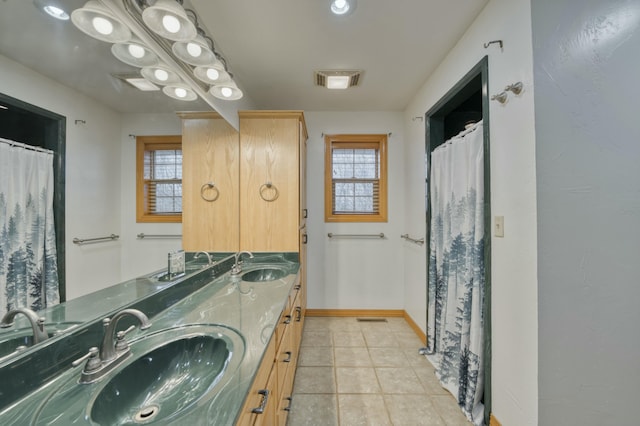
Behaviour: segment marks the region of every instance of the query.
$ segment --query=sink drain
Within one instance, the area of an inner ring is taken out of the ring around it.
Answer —
[[[155,417],[159,413],[160,409],[157,405],[151,405],[141,409],[136,413],[134,417],[134,421],[138,423],[144,423],[149,421]]]

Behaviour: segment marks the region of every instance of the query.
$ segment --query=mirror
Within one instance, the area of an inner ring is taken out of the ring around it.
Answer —
[[[44,345],[49,345],[73,332],[81,330],[88,324],[98,322],[125,307],[138,306],[151,317],[201,286],[211,281],[212,274],[219,272],[225,261],[232,259],[229,254],[217,253],[212,255],[213,266],[210,273],[205,272],[199,275],[208,265],[207,257],[194,258],[194,253],[187,253],[185,273],[167,279],[167,270],[163,269],[149,274],[114,285],[84,296],[46,308],[37,312],[38,316],[44,319],[44,328],[49,337],[41,342],[33,345],[33,330],[27,316],[21,313],[16,315],[12,327],[0,328],[0,369],[9,364],[17,358]],[[193,278],[198,278],[196,283],[190,282],[187,289],[185,282]],[[169,294],[160,298],[159,294],[164,291]]]
[[[132,259],[117,245],[100,245],[79,249],[70,242],[73,237],[93,237],[103,224],[108,234],[119,230],[121,210],[114,211],[112,206],[120,207],[119,186],[106,186],[105,180],[113,178],[113,171],[129,169],[129,165],[115,165],[128,156],[109,146],[122,139],[122,146],[129,142],[128,134],[120,131],[124,117],[130,114],[164,114],[174,116],[179,128],[179,121],[174,111],[210,111],[212,107],[200,99],[187,103],[177,101],[159,92],[141,92],[113,75],[132,73],[138,70],[119,61],[112,55],[110,45],[88,37],[68,21],[59,21],[47,15],[36,7],[40,0],[5,0],[0,3],[0,81],[4,82],[2,90],[8,96],[59,114],[66,118],[66,141],[67,161],[62,173],[66,180],[67,199],[65,216],[67,224],[66,241],[57,252],[62,256],[67,252],[67,279],[84,292],[91,288],[92,282],[102,280],[98,287],[112,286],[122,280],[112,278],[107,272],[121,276],[133,276],[127,265],[119,266],[120,259]],[[71,325],[105,316],[121,302],[117,297],[132,298],[141,297],[148,293],[139,290],[139,280],[133,279],[118,287],[124,294],[104,296],[112,304],[101,306],[87,306],[88,295],[71,294],[68,302],[41,311],[48,324],[57,324],[49,333],[59,335],[73,330],[62,325]],[[144,125],[146,134],[176,134],[176,125],[163,126],[163,119],[151,118]],[[163,242],[136,245],[149,257],[161,262],[167,251]],[[61,0],[71,10],[82,7],[87,0]],[[30,327],[21,315],[16,318],[16,328]],[[103,173],[103,180],[95,184],[94,173]],[[1,329],[0,335],[7,335],[13,329]],[[95,192],[108,194],[98,199]],[[177,232],[163,230],[162,234],[172,234]],[[31,127],[30,123],[19,123],[24,127]],[[86,229],[81,234],[74,229]],[[130,262],[140,262],[140,256]],[[100,146],[94,141],[101,138]],[[93,189],[83,188],[93,184]],[[59,268],[60,273],[64,274],[64,268]]]

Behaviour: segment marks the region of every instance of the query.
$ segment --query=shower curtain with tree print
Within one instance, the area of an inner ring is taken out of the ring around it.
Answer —
[[[59,295],[53,210],[53,154],[28,150],[18,146],[11,146],[7,140],[0,140],[0,317],[9,310],[20,307],[28,307],[36,311],[59,302]]]
[[[483,390],[483,352],[484,242],[484,188],[483,127],[480,121],[473,129],[449,140],[432,152],[430,176],[431,215],[430,234],[430,254],[428,281],[428,322],[427,327],[428,357],[435,367],[436,375],[445,389],[453,394],[465,415],[476,425],[484,425],[482,400]]]

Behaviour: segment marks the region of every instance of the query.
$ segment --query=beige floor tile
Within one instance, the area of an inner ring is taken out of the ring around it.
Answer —
[[[294,394],[287,424],[289,426],[338,426],[338,418],[337,399],[335,394]]]
[[[367,347],[334,347],[335,367],[373,367],[373,365]]]
[[[410,395],[384,395],[385,402],[391,421],[394,426],[445,426],[444,421],[435,409],[430,399],[425,395]]]
[[[332,318],[326,317],[305,317],[304,327],[304,331],[314,331],[323,330],[325,331],[329,329],[329,324]]]
[[[404,353],[397,348],[371,347],[369,350],[369,354],[373,363],[373,366],[378,367],[405,367],[408,365],[408,361]]]
[[[407,348],[415,348],[416,350],[424,346],[423,342],[420,339],[413,331],[408,332],[395,332],[394,337],[398,342],[400,347]]]
[[[359,394],[370,393],[380,393],[381,391],[375,372],[374,368],[352,367],[336,367],[336,375],[337,393],[355,393]]]
[[[331,332],[327,330],[320,330],[314,331],[313,330],[304,332],[302,337],[301,346],[315,346],[313,347],[322,346],[332,346],[332,341]]]
[[[300,350],[298,365],[303,366],[333,366],[334,364],[333,348],[329,346],[320,346],[316,347],[312,346],[303,346]]]
[[[370,330],[363,330],[365,340],[368,347],[388,347],[399,348],[399,343],[395,338],[393,333],[389,330],[385,331],[379,330]]]
[[[426,357],[418,352],[418,348],[401,348],[401,350],[404,354],[408,360],[409,365],[417,367],[419,366],[424,367],[433,366]]]
[[[360,331],[332,331],[333,341],[334,346],[339,347],[364,347],[366,346],[364,338]]]
[[[442,387],[438,379],[435,375],[435,371],[430,364],[429,365],[414,367],[413,368],[417,376],[424,388],[428,395],[450,395],[448,391]]]
[[[402,368],[397,368],[376,368],[376,373],[383,393],[388,394],[426,394],[424,387],[421,384],[413,369],[408,367]]]
[[[299,393],[304,394],[318,394],[322,393],[325,394],[336,393],[336,387],[334,374],[335,374],[333,367],[309,367],[299,366],[296,371],[293,393],[295,394]]]
[[[342,394],[338,396],[340,424],[344,426],[392,426],[384,405],[384,398],[380,395],[364,395]]]
[[[432,402],[436,410],[443,419],[447,426],[468,426],[472,423],[469,422],[464,414],[463,414],[454,397],[449,394],[445,395],[431,396]]]
[[[328,324],[329,330],[334,331],[360,331],[360,327],[356,319],[352,317],[332,317]]]

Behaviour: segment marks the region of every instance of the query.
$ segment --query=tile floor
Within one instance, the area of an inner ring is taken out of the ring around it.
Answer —
[[[403,426],[467,426],[471,425],[460,411],[454,398],[442,388],[435,377],[433,368],[426,358],[418,354],[418,349],[424,345],[403,318],[386,318],[387,322],[360,322],[355,318],[317,317],[306,317],[298,367],[295,378],[292,405],[287,426],[332,426],[384,425]]]

